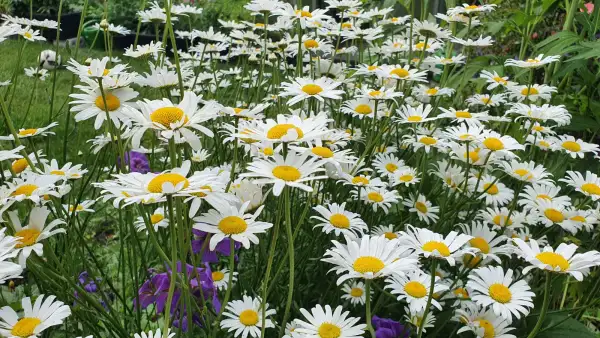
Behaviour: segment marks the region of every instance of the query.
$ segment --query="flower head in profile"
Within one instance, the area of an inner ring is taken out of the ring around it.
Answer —
[[[76,60],[72,59],[68,62],[69,66],[65,67],[70,71],[77,75],[81,78],[88,78],[93,80],[97,80],[109,77],[116,77],[125,70],[127,66],[120,64],[110,69],[106,68],[109,61],[109,57],[105,57],[101,59],[92,59],[89,66],[80,64]]]
[[[512,66],[520,68],[538,68],[557,61],[560,60],[561,55],[546,56],[539,54],[538,56],[524,60],[511,59],[505,60],[505,66]]]
[[[518,248],[516,251],[517,255],[532,265],[523,268],[523,275],[532,269],[537,268],[555,273],[569,274],[579,281],[582,281],[585,275],[589,274],[590,268],[600,265],[600,253],[594,250],[582,253],[575,253],[578,248],[576,244],[571,244],[561,243],[555,250],[550,246],[546,246],[541,250],[537,241],[533,239],[526,242],[519,238],[512,238]]]
[[[6,280],[18,278],[21,278],[21,273],[23,272],[23,268],[18,264],[12,262],[11,259],[17,256],[19,250],[15,247],[20,243],[19,238],[5,235],[6,228],[2,228],[0,231],[0,284],[4,284]]]
[[[409,250],[415,250],[415,254],[422,255],[426,258],[432,257],[433,258],[445,260],[452,266],[455,264],[455,259],[460,258],[466,252],[472,252],[474,249],[467,248],[463,249],[463,246],[473,237],[468,235],[462,234],[452,231],[445,237],[428,229],[422,228],[418,228],[408,225],[406,232],[402,232],[399,243],[399,247]]]
[[[382,236],[372,236],[366,235],[355,241],[349,240],[346,245],[336,241],[332,241],[334,247],[327,250],[322,261],[335,264],[331,271],[335,271],[340,276],[337,280],[338,285],[349,279],[359,278],[366,279],[373,279],[385,277],[394,274],[403,274],[415,268],[417,261],[415,257],[410,256],[399,259],[401,254],[407,250],[398,250],[397,245],[397,240],[389,240]]]

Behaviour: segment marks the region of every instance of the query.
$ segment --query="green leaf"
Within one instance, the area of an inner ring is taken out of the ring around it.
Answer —
[[[541,329],[555,325],[562,321],[564,321],[556,326],[539,333],[536,337],[539,338],[571,338],[575,337],[580,338],[596,338],[596,335],[591,332],[585,325],[575,319],[571,318],[564,320],[567,316],[563,314],[559,314],[555,315],[549,315],[544,321],[544,325]]]
[[[600,129],[600,124],[598,121],[591,117],[579,115],[573,115],[570,125],[562,127],[561,129],[572,131],[583,131],[589,129],[596,130]]]

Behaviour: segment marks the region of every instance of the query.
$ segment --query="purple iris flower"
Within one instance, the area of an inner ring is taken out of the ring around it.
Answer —
[[[391,319],[385,318],[381,318],[377,316],[372,316],[372,323],[375,329],[376,338],[406,338],[410,337],[410,328],[406,327],[398,322]]]
[[[209,250],[209,243],[204,244],[207,236],[207,233],[199,230],[193,229],[193,234],[197,237],[192,240],[192,249],[195,254],[199,254],[203,250],[202,257],[202,261],[205,263],[215,263],[219,262],[219,255],[222,256],[229,257],[230,253],[230,238],[225,238],[220,242],[217,245],[213,251]],[[238,250],[242,245],[236,241],[234,245],[235,250]],[[237,254],[234,259],[237,261]]]
[[[148,173],[150,170],[149,160],[145,154],[133,151],[125,152],[125,159],[128,163],[131,172],[136,172],[144,174]]]
[[[184,269],[182,262],[178,262],[176,268],[178,274],[182,274],[185,271],[191,292],[192,300],[198,304],[198,309],[203,307],[202,300],[209,301],[216,312],[220,312],[221,306],[218,296],[217,289],[212,280],[212,272],[209,265],[205,263],[204,267],[196,268],[190,264],[186,264]],[[151,304],[155,304],[157,313],[164,313],[168,296],[168,292],[171,280],[172,272],[167,266],[167,271],[156,274],[153,270],[149,278],[145,281],[138,291],[139,307],[144,308]],[[173,325],[187,331],[190,320],[197,325],[202,325],[199,314],[194,313],[195,306],[191,306],[189,310],[185,306],[181,307],[180,301],[182,296],[181,286],[176,283],[170,310],[170,314],[174,320]],[[134,298],[134,305],[136,301]]]

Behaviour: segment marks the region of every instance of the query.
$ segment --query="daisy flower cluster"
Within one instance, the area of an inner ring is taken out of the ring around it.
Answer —
[[[598,137],[567,129],[575,117],[557,96],[564,89],[549,80],[561,63],[561,55],[530,55],[525,45],[519,58],[491,57],[489,66],[476,61],[498,43],[482,28],[498,6],[461,4],[433,16],[396,16],[395,9],[355,0],[325,0],[327,9],[296,6],[277,0],[251,0],[243,6],[251,21],[218,21],[220,25],[201,28],[193,23],[204,11],[198,4],[149,3],[136,14],[140,24],[155,29],[156,40],[117,51],[107,42],[107,56],[84,60],[75,53],[63,69],[20,68],[11,81],[23,72],[37,82],[67,71],[74,81],[63,110],[41,126],[25,115],[23,126],[15,127],[8,94],[0,98],[3,121],[0,138],[0,284],[16,294],[0,310],[0,336],[17,338],[62,335],[86,337],[260,337],[319,338],[473,336],[487,338],[532,337],[558,326],[552,313],[563,312],[570,323],[598,304],[600,193]],[[57,23],[4,16],[0,42],[14,35],[20,42],[43,40],[37,28],[58,29]],[[103,20],[96,27],[107,40],[130,33],[126,27]]]

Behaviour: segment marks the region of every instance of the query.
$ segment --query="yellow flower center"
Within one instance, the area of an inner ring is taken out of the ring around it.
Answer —
[[[424,136],[419,139],[419,142],[424,144],[427,145],[433,145],[437,143],[437,140],[434,138],[428,136]]]
[[[35,134],[37,131],[37,129],[33,128],[29,128],[31,129],[23,129],[18,132],[18,135],[21,136],[26,136]]]
[[[586,193],[593,195],[600,195],[600,186],[596,185],[598,184],[590,183],[585,183],[581,186],[581,190],[585,192]]]
[[[465,9],[470,10],[478,9],[480,7],[477,5],[470,5],[466,7],[465,8]]]
[[[19,238],[19,243],[17,243],[16,248],[24,248],[22,247],[30,246],[36,243],[37,239],[41,233],[39,230],[33,229],[28,229],[30,228],[26,229],[23,229],[15,233],[14,237]]]
[[[522,89],[521,94],[524,96],[538,95],[539,93],[539,92],[536,88],[530,87],[532,88],[526,88]]]
[[[156,176],[148,183],[147,190],[152,193],[163,193],[163,184],[168,182],[175,186],[183,181],[183,188],[187,188],[189,185],[189,181],[182,175],[175,173],[164,173]]]
[[[341,329],[336,325],[329,323],[325,322],[319,326],[318,332],[318,336],[321,338],[339,338],[341,335]]]
[[[230,235],[243,233],[247,228],[247,224],[245,220],[237,216],[227,216],[222,219],[218,224],[218,228],[226,235]]]
[[[377,90],[369,92],[369,96],[373,97],[377,97],[381,95],[383,93],[380,91]]]
[[[505,85],[507,84],[507,80],[503,79],[502,77],[496,76],[492,78],[494,79],[493,80],[498,83]]]
[[[365,177],[359,176],[357,176],[352,179],[352,183],[358,185],[368,185],[370,180]]]
[[[348,229],[350,226],[350,221],[347,216],[344,215],[339,213],[337,213],[330,216],[330,222],[334,227],[342,229]]]
[[[20,159],[18,159],[13,162],[12,165],[12,170],[17,174],[21,173],[22,172],[28,167],[28,163],[26,159],[24,158]]]
[[[50,172],[51,175],[62,176],[66,175],[65,174],[65,172],[60,170],[54,170]]]
[[[103,97],[102,96],[98,96],[95,100],[95,104],[97,107],[103,111],[107,111],[105,110],[112,111],[117,110],[120,106],[120,102],[119,98],[111,93],[106,93],[105,96],[106,102],[106,106],[105,106]]]
[[[428,295],[427,290],[425,286],[421,283],[416,281],[412,281],[407,283],[406,283],[404,287],[404,291],[409,295],[415,298],[422,298]]]
[[[497,185],[496,184],[486,183],[485,183],[483,187],[487,194],[491,195],[495,195],[499,193],[499,189]]]
[[[413,180],[414,178],[414,176],[409,174],[405,174],[407,175],[403,175],[397,178],[400,179],[398,180],[405,182],[409,182]]]
[[[456,118],[470,118],[473,116],[467,111],[456,111],[455,114]]]
[[[532,178],[533,177],[530,173],[529,170],[522,168],[514,170],[514,173],[523,178],[528,180]]]
[[[550,145],[547,141],[541,140],[540,139],[539,144],[540,146],[545,147],[550,147]]]
[[[213,281],[219,281],[223,280],[224,277],[224,273],[220,271],[215,271],[213,272],[212,273],[212,277]]]
[[[549,208],[544,211],[544,213],[545,217],[555,223],[561,223],[564,219],[565,218],[561,211],[558,210],[553,208]]]
[[[384,199],[382,195],[380,193],[376,192],[369,192],[367,196],[370,201],[378,203],[382,202]]]
[[[558,267],[561,271],[565,271],[569,269],[570,263],[561,255],[556,253],[550,252],[543,252],[536,255],[537,259],[544,264],[550,265],[554,270]]]
[[[10,195],[12,196],[16,196],[20,195],[31,196],[33,192],[37,189],[38,189],[38,186],[33,184],[25,184],[16,188],[14,192]]]
[[[29,39],[33,38],[32,37],[32,34],[29,32],[25,32],[24,34],[24,38],[25,37]]]
[[[417,201],[415,204],[415,208],[420,212],[423,213],[427,213],[428,209],[425,203]]]
[[[255,27],[260,28],[264,28],[265,26],[265,24],[263,23],[255,23]]]
[[[156,224],[163,220],[165,218],[164,215],[158,214],[152,214],[150,218],[152,224]]]
[[[304,42],[304,47],[308,49],[317,48],[319,47],[319,45],[317,41],[313,39],[309,39]]]
[[[306,17],[311,18],[312,16],[311,12],[303,10],[295,10],[296,15],[300,15],[302,17]]]
[[[267,134],[267,138],[272,139],[280,139],[287,134],[290,129],[294,129],[298,135],[298,139],[303,138],[304,136],[303,131],[299,128],[295,126],[292,124],[277,124],[268,130]]]
[[[392,17],[391,20],[391,22],[395,22],[393,23],[398,22],[399,19],[396,17]]]
[[[463,155],[466,160],[472,163],[477,162],[479,159],[479,153],[476,151],[468,151],[470,152],[465,152],[464,155]]]
[[[551,197],[545,194],[540,194],[535,197],[538,199],[550,200],[551,202],[552,198]]]
[[[492,99],[488,97],[483,97],[481,98],[482,104],[483,102],[486,106],[487,105],[492,103]]]
[[[344,22],[342,25],[343,30],[344,29],[348,29],[352,28],[352,24],[348,22]]]
[[[241,312],[239,316],[240,323],[246,326],[253,326],[257,324],[259,320],[258,313],[252,309],[248,309]]]
[[[310,95],[316,95],[322,92],[323,90],[324,89],[320,86],[315,84],[306,84],[308,85],[304,85],[301,90],[307,94]]]
[[[492,338],[496,337],[495,332],[495,330],[493,324],[489,321],[481,319],[479,319],[478,322],[480,327],[483,328],[484,332],[484,337],[482,338]]]
[[[537,59],[530,59],[532,58],[526,60],[527,63],[538,63],[541,61]]]
[[[11,331],[11,335],[19,337],[23,337],[23,338],[32,336],[36,327],[41,324],[41,320],[37,318],[33,317],[24,317],[19,320],[13,327]]]
[[[406,119],[410,122],[420,122],[422,121],[422,117],[420,116],[410,116]]]
[[[419,50],[428,49],[432,46],[430,44],[427,44],[426,46],[424,42],[420,42],[415,45],[415,49]]]
[[[454,294],[460,298],[468,298],[469,296],[468,292],[463,288],[459,287],[453,291]]]
[[[490,250],[490,246],[489,244],[484,238],[480,237],[475,237],[469,241],[470,245],[480,250],[483,254],[488,254]]]
[[[495,284],[490,285],[489,290],[490,297],[496,301],[503,304],[506,303],[510,302],[512,298],[512,294],[508,287],[502,284],[498,283],[493,283]]]
[[[355,112],[359,114],[364,114],[364,115],[372,113],[372,110],[370,106],[366,104],[360,104],[355,107]]]
[[[385,169],[390,173],[394,173],[398,168],[398,166],[396,164],[392,163],[388,163],[385,165]]]
[[[405,78],[409,76],[409,72],[406,69],[402,68],[396,68],[391,71],[390,70],[390,75],[396,75],[396,76],[401,78]]]
[[[570,220],[583,223],[587,221],[586,220],[585,217],[584,217],[580,215],[576,215],[578,216],[574,216],[570,218]]]
[[[483,143],[487,149],[494,151],[496,151],[504,149],[504,145],[502,141],[500,139],[493,137],[489,137],[484,140]]]
[[[391,239],[389,240],[395,239],[399,236],[396,233],[392,232],[385,232],[384,235],[386,239]]]
[[[426,94],[430,96],[433,96],[437,94],[438,93],[438,89],[434,88],[428,88],[430,89],[426,90]]]
[[[182,109],[175,107],[164,107],[156,110],[150,114],[150,118],[152,122],[160,124],[166,128],[170,128],[170,124],[176,123],[182,120],[186,121],[189,119],[185,115]]]
[[[370,71],[374,71],[378,69],[378,66],[374,65],[371,65],[366,68]]]
[[[77,211],[81,211],[85,208],[81,205],[77,205],[79,206],[75,207],[71,205],[70,207],[69,205],[69,212]]]
[[[512,220],[508,219],[508,217],[504,215],[497,215],[493,217],[493,223],[499,226],[504,226],[508,225],[508,226],[512,225]]]
[[[581,150],[581,146],[576,142],[572,141],[566,141],[562,143],[562,146],[563,148],[572,152],[578,152]]]
[[[429,241],[423,245],[422,250],[429,252],[432,252],[437,251],[440,255],[444,257],[448,257],[450,255],[450,251],[448,247],[445,243],[437,241]]]
[[[350,295],[353,297],[361,297],[363,295],[364,291],[360,288],[352,288],[350,292]]]
[[[383,269],[385,266],[384,262],[380,259],[376,257],[370,256],[362,256],[355,260],[353,264],[354,270],[360,273],[376,273]]]
[[[272,171],[272,173],[275,177],[283,180],[289,182],[298,180],[301,176],[301,175],[300,171],[296,168],[292,166],[283,165],[281,166],[276,166]]]
[[[334,154],[329,148],[323,147],[313,147],[311,150],[312,153],[320,157],[325,158],[330,158],[334,156]]]

